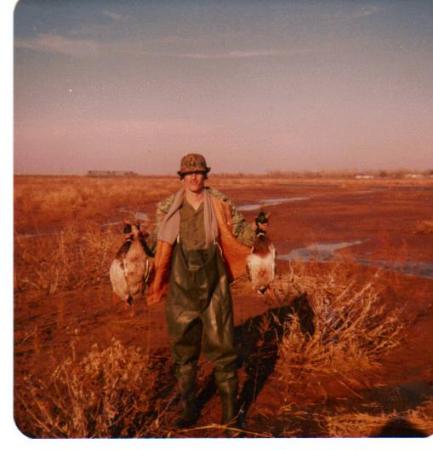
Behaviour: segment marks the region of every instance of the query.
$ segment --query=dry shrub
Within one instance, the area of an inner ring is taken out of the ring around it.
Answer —
[[[306,294],[305,298],[313,315],[314,333],[306,332],[302,315],[294,315],[286,325],[279,349],[279,357],[276,367],[276,373],[285,386],[288,392],[295,390],[304,392],[303,386],[319,387],[325,377],[341,384],[356,386],[364,371],[380,366],[381,357],[399,344],[403,325],[396,311],[386,311],[383,299],[380,294],[378,273],[370,279],[366,280],[345,268],[344,264],[338,263],[319,275],[309,274],[302,265],[292,265],[291,273],[286,275],[291,281],[291,288]]]
[[[366,413],[343,413],[345,414],[331,415],[326,417],[325,420],[328,436],[333,437],[367,437],[375,434],[387,424],[389,420],[398,416],[382,413],[377,415],[373,415]]]
[[[340,414],[330,415],[324,417],[324,423],[326,423],[327,433],[329,437],[358,437],[379,436],[387,426],[395,422],[395,425],[386,432],[389,433],[394,432],[397,438],[400,433],[405,431],[423,433],[427,435],[433,434],[433,400],[429,399],[415,409],[411,409],[401,414],[396,412],[375,414],[351,412],[344,412]]]
[[[429,399],[417,408],[412,410],[408,411],[406,415],[407,420],[416,427],[424,431],[426,434],[431,435],[433,434],[433,399]]]
[[[68,358],[57,366],[49,380],[45,381],[28,376],[21,390],[17,397],[19,407],[16,412],[16,420],[22,431],[33,437],[113,437],[139,435],[144,433],[151,417],[152,407],[152,395],[155,385],[156,375],[150,370],[149,357],[136,348],[128,348],[113,338],[111,345],[101,351],[95,343],[90,352],[80,361],[76,361],[73,356]]]
[[[102,231],[100,227],[89,225],[80,228],[75,224],[67,227],[59,233],[48,235],[28,237],[19,235],[15,235],[15,287],[16,291],[35,290],[41,290],[51,295],[59,290],[71,289],[98,283],[107,277],[108,270],[117,245],[119,245],[119,235],[108,230]]]

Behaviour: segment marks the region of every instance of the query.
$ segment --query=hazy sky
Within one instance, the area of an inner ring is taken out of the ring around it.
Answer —
[[[20,0],[15,9],[15,91],[15,173],[83,173],[90,169],[133,170],[142,173],[174,173],[184,152],[203,152],[214,172],[260,172],[284,170],[433,168],[433,1],[312,1],[256,1],[36,0]]]

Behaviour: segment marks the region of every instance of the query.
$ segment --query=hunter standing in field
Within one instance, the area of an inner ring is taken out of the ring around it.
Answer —
[[[202,349],[215,368],[215,380],[221,399],[223,424],[234,423],[237,413],[238,380],[236,366],[237,355],[235,351],[232,303],[229,282],[245,272],[245,261],[255,237],[255,231],[236,210],[230,200],[218,191],[204,185],[210,168],[201,154],[187,154],[182,159],[178,174],[183,184],[182,189],[158,204],[155,231],[157,237],[154,275],[147,294],[147,301],[149,305],[159,302],[166,296],[166,315],[179,390],[181,397],[182,413],[176,422],[177,427],[186,427],[195,423],[199,415],[196,399],[195,386],[198,360]]]

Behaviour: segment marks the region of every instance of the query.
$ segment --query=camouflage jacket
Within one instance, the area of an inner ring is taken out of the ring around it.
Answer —
[[[209,193],[219,199],[220,199],[229,205],[231,211],[232,223],[232,231],[234,236],[243,244],[248,246],[252,246],[255,238],[255,232],[250,224],[246,222],[246,221],[242,214],[236,210],[236,208],[229,198],[224,194],[215,189],[208,187],[206,187]],[[155,225],[148,239],[149,245],[153,250],[156,246],[158,231],[162,220],[169,210],[174,200],[175,194],[172,195],[158,203],[156,211]]]

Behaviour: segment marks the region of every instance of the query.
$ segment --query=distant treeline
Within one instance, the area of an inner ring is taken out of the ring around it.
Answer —
[[[265,173],[249,173],[245,172],[227,173],[211,173],[212,178],[281,178],[304,179],[331,179],[335,178],[354,179],[378,179],[382,178],[395,179],[404,179],[433,178],[433,169],[425,170],[410,170],[401,169],[397,170],[377,170],[357,171],[353,170],[305,171],[285,171],[281,170],[275,171],[269,171]],[[89,177],[126,177],[163,178],[177,178],[176,174],[140,174],[133,171],[101,170],[89,170],[85,175]],[[19,177],[31,177],[31,176],[52,178],[59,177],[78,177],[83,175],[64,174],[52,175],[42,174],[25,174],[15,173],[14,176]]]
[[[132,171],[105,170],[90,170],[87,172],[87,176],[94,177],[114,177],[133,176],[138,176],[138,174]]]
[[[362,171],[348,170],[298,171],[285,171],[281,170],[273,171],[269,171],[264,174],[234,173],[224,173],[214,174],[213,177],[230,177],[234,178],[243,177],[258,177],[281,178],[304,178],[308,179],[315,178],[330,178],[349,178],[362,179],[383,178],[400,179],[433,178],[433,169],[425,170],[412,170],[400,169],[398,170],[372,170]]]

